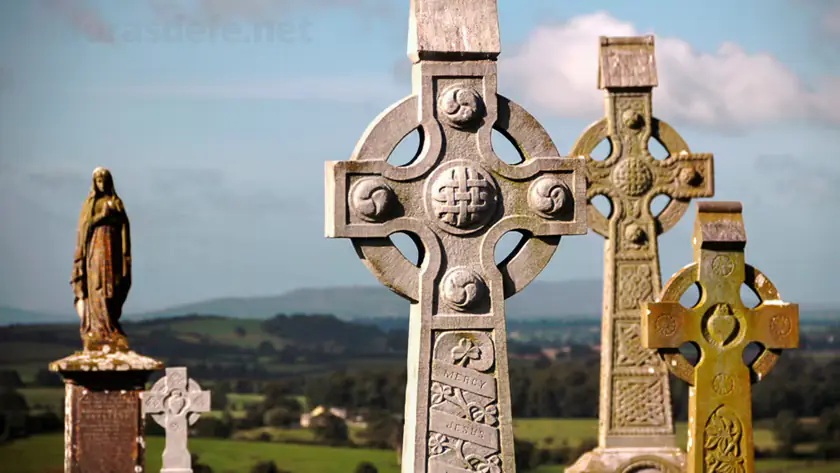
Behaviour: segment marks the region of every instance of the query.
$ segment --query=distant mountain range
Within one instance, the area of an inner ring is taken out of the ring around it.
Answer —
[[[308,288],[298,289],[276,296],[237,298],[222,298],[181,305],[147,313],[126,315],[126,320],[139,320],[180,316],[191,314],[212,315],[256,319],[266,319],[278,314],[331,314],[347,320],[364,320],[399,317],[408,317],[409,303],[383,286],[346,286],[342,287]],[[602,283],[598,279],[560,282],[534,282],[523,291],[507,301],[508,320],[558,319],[575,320],[587,319],[596,320],[600,317],[602,302]],[[48,314],[0,306],[0,324],[68,322],[75,320],[75,314]],[[809,307],[802,304],[803,318],[812,319],[840,318],[840,309]]]

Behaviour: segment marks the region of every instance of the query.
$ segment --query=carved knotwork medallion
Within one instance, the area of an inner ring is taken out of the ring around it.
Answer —
[[[431,174],[427,188],[427,209],[441,228],[450,233],[461,235],[474,232],[484,227],[496,213],[498,200],[498,188],[491,174],[476,164],[463,161],[453,161],[443,165]]]
[[[632,158],[624,161],[615,167],[612,173],[612,179],[615,186],[629,196],[636,197],[640,196],[650,190],[654,182],[654,176],[649,167],[640,159],[633,159]]]

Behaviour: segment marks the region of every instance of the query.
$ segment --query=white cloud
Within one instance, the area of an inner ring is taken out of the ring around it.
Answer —
[[[655,113],[672,121],[681,121],[711,127],[744,127],[757,124],[800,119],[812,119],[840,123],[840,78],[826,78],[814,87],[808,87],[792,70],[768,53],[748,53],[735,43],[724,43],[713,53],[699,52],[682,39],[656,36],[656,58],[660,84],[654,91]],[[573,18],[564,24],[539,26],[515,54],[501,61],[504,81],[513,80],[529,99],[560,116],[579,118],[591,118],[603,113],[602,98],[604,92],[597,89],[599,36],[634,36],[642,34],[630,23],[618,20],[605,11]]]

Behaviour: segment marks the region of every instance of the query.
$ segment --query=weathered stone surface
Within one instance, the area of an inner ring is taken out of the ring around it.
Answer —
[[[797,348],[799,339],[799,318],[798,305],[783,302],[776,288],[760,271],[745,263],[744,249],[746,238],[740,204],[736,202],[705,202],[699,204],[694,234],[695,262],[679,271],[669,280],[657,302],[644,303],[642,307],[642,342],[644,346],[656,349],[673,373],[691,385],[689,396],[689,430],[687,472],[692,473],[708,473],[720,471],[755,472],[754,460],[751,395],[751,383],[759,381],[772,369],[783,349]],[[693,284],[699,284],[703,296],[694,307],[684,308],[679,299]],[[700,361],[694,366],[680,354],[679,346],[692,342],[700,351]],[[762,344],[762,352],[749,366],[744,364],[742,352],[751,341]],[[760,304],[753,308],[746,307],[740,297],[742,283],[750,288],[760,299]]]
[[[79,372],[102,371],[154,371],[163,369],[163,363],[158,360],[138,354],[133,351],[125,351],[111,352],[106,348],[105,350],[77,352],[69,356],[53,362],[49,364],[49,370],[55,372]]]
[[[99,167],[93,171],[91,190],[83,205],[79,219],[71,283],[74,293],[74,304],[81,320],[80,332],[85,350],[129,351],[128,340],[119,322],[123,306],[131,286],[131,248],[129,223],[123,202],[115,191],[113,178],[109,170]]]
[[[70,410],[66,414],[70,428],[70,442],[67,448],[65,471],[76,473],[88,473],[133,472],[137,467],[144,468],[144,445],[142,435],[142,419],[139,414],[139,405],[138,392],[134,390],[109,391],[105,390],[91,390],[79,385],[66,384],[66,393]]]
[[[421,60],[453,60],[476,59],[494,59],[500,54],[500,40],[497,4],[496,0],[412,0],[410,6],[409,38],[408,49],[409,58],[415,63]]]
[[[478,471],[515,472],[503,301],[529,284],[550,260],[562,235],[585,233],[583,159],[562,158],[546,132],[528,112],[496,92],[497,17],[495,0],[452,1],[418,0],[412,2],[410,54],[415,60],[412,95],[389,108],[369,126],[349,160],[326,164],[326,236],[350,238],[361,259],[382,283],[411,302],[406,419],[402,467],[405,473]],[[418,128],[423,140],[417,159],[407,166],[393,166],[386,161],[401,139]],[[515,166],[498,159],[491,146],[491,133],[495,128],[522,150],[523,162]],[[420,248],[421,262],[416,266],[407,260],[387,237],[399,231],[411,234]],[[527,235],[515,254],[497,264],[494,257],[495,244],[509,231],[522,231]]]
[[[640,302],[654,299],[661,286],[657,238],[676,224],[685,212],[691,198],[713,196],[713,163],[711,154],[691,154],[686,142],[667,124],[652,115],[652,88],[657,85],[653,36],[628,38],[601,38],[599,85],[607,90],[606,117],[588,128],[573,147],[571,155],[586,157],[588,222],[591,229],[605,237],[605,283],[602,328],[601,393],[599,416],[599,447],[580,458],[567,472],[585,472],[646,471],[670,471],[681,466],[684,455],[676,448],[667,370],[654,351],[643,348],[640,343]],[[667,195],[671,200],[661,213],[654,215],[649,206],[656,195]],[[655,139],[670,153],[666,159],[656,159],[650,154],[648,142]],[[592,159],[591,154],[604,139],[611,143],[611,152],[605,160]],[[595,196],[604,196],[611,202],[612,212],[604,216],[593,203]]]
[[[166,429],[166,441],[163,457],[161,473],[192,473],[191,458],[187,445],[188,435],[188,427],[196,422],[202,413],[210,411],[210,392],[201,390],[197,382],[189,378],[186,367],[166,367],[166,375],[157,381],[149,391],[141,393],[142,409],[143,415],[151,415],[154,421]]]
[[[65,380],[65,473],[102,473],[143,471],[144,463],[143,422],[139,396],[151,371],[143,369],[105,370],[71,370],[57,369]],[[113,366],[119,362],[111,360],[102,362]]]

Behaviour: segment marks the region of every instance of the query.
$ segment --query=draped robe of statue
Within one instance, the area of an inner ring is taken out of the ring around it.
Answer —
[[[130,235],[129,224],[123,203],[114,190],[113,180],[109,171],[99,167],[94,172],[92,189],[83,205],[79,221],[78,232],[71,283],[75,296],[75,304],[83,300],[83,306],[80,311],[81,323],[80,330],[85,350],[128,351],[128,341],[119,323],[123,305],[131,285]]]

